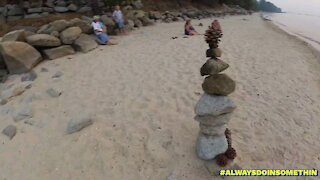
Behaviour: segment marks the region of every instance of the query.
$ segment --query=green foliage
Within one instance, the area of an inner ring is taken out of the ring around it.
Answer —
[[[229,5],[238,5],[243,8],[249,10],[258,10],[259,6],[258,2],[256,1],[258,0],[219,0],[220,3],[223,3]]]
[[[260,10],[263,11],[270,12],[274,12],[281,13],[282,12],[281,8],[279,8],[272,3],[264,0],[260,0],[259,7]]]
[[[120,5],[127,2],[126,0],[104,0],[104,2],[108,7],[112,7],[116,5]]]

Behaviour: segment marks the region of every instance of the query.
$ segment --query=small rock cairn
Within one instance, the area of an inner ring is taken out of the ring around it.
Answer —
[[[231,143],[231,133],[227,126],[231,118],[232,113],[236,107],[233,101],[227,96],[235,91],[235,82],[227,75],[220,72],[226,70],[229,66],[228,64],[219,59],[222,53],[218,46],[219,46],[220,39],[223,35],[219,22],[215,20],[206,32],[205,37],[206,42],[209,44],[209,48],[206,53],[206,56],[211,58],[200,68],[201,76],[206,76],[202,86],[204,93],[196,105],[195,110],[196,115],[194,119],[200,123],[200,132],[196,144],[196,150],[198,157],[209,162],[209,160],[215,160],[217,165],[224,167],[228,165],[236,156],[236,152]]]

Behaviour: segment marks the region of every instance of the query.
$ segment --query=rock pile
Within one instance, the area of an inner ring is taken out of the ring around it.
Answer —
[[[32,32],[26,29],[16,30],[8,33],[4,35],[0,43],[0,76],[4,76],[7,72],[13,74],[19,74],[28,72],[35,66],[45,58],[54,59],[73,54],[77,51],[85,52],[85,53],[94,49],[98,46],[94,36],[90,36],[93,32],[90,18],[86,17],[82,19],[76,18],[69,21],[63,20],[56,20],[39,28],[36,32]]]
[[[188,9],[182,9],[178,11],[167,11],[163,12],[155,11],[151,11],[147,14],[151,20],[160,21],[167,23],[175,22],[184,21],[187,19],[201,19],[205,18],[218,17],[228,15],[247,15],[248,13],[247,11],[239,7],[233,8],[231,8],[227,7],[229,8],[225,8],[222,10],[208,10]]]
[[[232,148],[231,139],[231,132],[226,128],[231,118],[232,113],[236,107],[235,103],[227,96],[235,91],[235,82],[227,75],[220,72],[226,70],[229,66],[228,64],[219,59],[222,53],[219,47],[220,38],[223,36],[219,22],[215,20],[206,32],[205,35],[205,39],[209,46],[206,54],[210,59],[202,66],[200,71],[201,75],[206,77],[202,85],[204,93],[196,105],[195,110],[196,115],[195,120],[200,123],[200,132],[196,144],[196,150],[198,157],[204,160],[215,160],[218,165],[223,167],[225,166],[236,157],[236,151]]]
[[[97,43],[94,36],[90,36],[93,34],[93,30],[91,26],[92,18],[83,15],[80,20],[78,17],[68,21],[63,19],[54,21],[48,24],[44,24],[39,28],[25,26],[17,27],[17,29],[4,35],[0,43],[0,82],[7,73],[15,74],[24,73],[29,71],[41,61],[46,58],[51,60],[76,53],[78,51],[85,53],[90,51],[98,47]],[[21,7],[17,5],[7,5],[2,8],[0,6],[0,14],[4,12],[7,16],[8,12],[7,9],[15,9],[9,14],[13,15],[16,12],[24,13],[25,8],[28,13],[39,13],[46,9],[50,8],[56,11],[66,8],[70,11],[77,9],[77,11],[85,12],[83,7],[81,6],[86,4],[81,1],[76,2],[79,4],[74,4],[70,1],[60,0],[52,0],[45,3],[26,5],[24,9],[18,10]],[[137,27],[152,25],[155,23],[140,8],[144,7],[140,1],[135,1],[131,5],[127,5],[124,9],[124,13],[126,17],[126,26],[127,30],[132,30]],[[106,26],[109,35],[116,35],[116,25],[112,18],[112,14],[108,13],[101,16],[101,20]]]
[[[23,1],[23,3],[17,4],[2,3],[0,4],[6,4],[2,7],[0,7],[0,22],[3,21],[3,22],[8,21],[12,21],[16,20],[23,19],[37,18],[46,17],[51,14],[64,13],[69,12],[86,13],[92,11],[91,4],[84,0],[75,1],[59,0],[47,0],[44,4],[44,1],[40,0],[34,0],[32,1]],[[100,0],[98,2],[98,6],[105,6],[104,1]]]

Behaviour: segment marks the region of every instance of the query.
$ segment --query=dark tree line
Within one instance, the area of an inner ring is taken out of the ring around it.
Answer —
[[[281,8],[280,8],[276,6],[272,3],[264,0],[260,0],[259,7],[260,10],[263,11],[270,12],[274,12],[281,13],[282,12]]]
[[[270,12],[281,12],[281,9],[277,7],[272,3],[265,0],[260,0],[259,2],[256,0],[171,0],[174,1],[181,6],[183,3],[181,2],[201,3],[210,5],[214,6],[220,4],[220,5],[224,4],[231,5],[237,5],[248,10],[260,10]],[[104,0],[104,2],[107,6],[111,7],[117,4],[122,4],[123,2],[127,2],[129,3],[135,0]],[[96,14],[100,14],[101,13],[101,9],[100,9],[98,4],[98,0],[87,0],[87,1],[91,6]],[[9,4],[18,4],[22,5],[24,1],[29,1],[25,0],[1,0],[1,2],[5,2]],[[45,0],[29,0],[30,1],[29,2],[35,1],[39,2],[43,4],[47,1]],[[77,4],[81,1],[75,0],[70,0],[76,4]],[[142,2],[147,1],[152,1],[150,0],[142,0]]]

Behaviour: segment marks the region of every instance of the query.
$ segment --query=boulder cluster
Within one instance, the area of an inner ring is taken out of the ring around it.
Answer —
[[[28,72],[35,66],[44,59],[49,59],[51,60],[76,53],[78,51],[85,53],[90,51],[98,47],[93,31],[91,24],[93,20],[91,17],[81,16],[81,18],[76,18],[69,20],[61,19],[45,24],[40,27],[22,26],[17,27],[16,29],[4,35],[0,41],[0,80],[8,74],[19,74]],[[144,5],[139,1],[135,1],[133,4],[123,7],[126,21],[125,27],[128,31],[143,26],[153,25],[154,21],[149,18],[148,14],[140,9]],[[116,35],[116,25],[112,18],[112,13],[106,13],[101,16],[101,20],[106,26],[109,35]],[[41,6],[48,6],[48,3],[61,7],[65,5],[69,7],[72,1],[59,0],[55,1],[48,1]],[[17,5],[6,5],[6,9],[14,7],[21,8]],[[3,9],[4,8],[0,8],[0,15]]]
[[[218,165],[223,167],[225,166],[236,157],[236,151],[232,148],[231,133],[227,126],[236,107],[235,103],[227,96],[235,91],[236,83],[230,77],[222,72],[228,68],[228,64],[220,59],[222,52],[219,47],[220,38],[223,36],[220,25],[218,21],[214,21],[205,34],[205,39],[209,46],[206,55],[209,58],[200,70],[201,76],[206,76],[202,86],[204,93],[196,105],[195,110],[196,115],[194,119],[200,123],[200,132],[196,144],[196,150],[198,157],[204,160],[215,160]]]
[[[94,49],[98,46],[94,36],[89,35],[93,33],[90,20],[85,20],[76,18],[69,21],[65,20],[57,20],[43,26],[35,32],[29,31],[27,29],[15,30],[4,35],[0,43],[0,70],[9,72],[11,74],[19,74],[28,72],[35,66],[44,59],[54,59],[68,55],[74,54],[76,51],[87,52]]]
[[[92,11],[91,5],[87,1],[83,0],[67,0],[69,1],[63,0],[46,0],[45,2],[41,0],[25,1],[20,2],[22,3],[12,4],[8,4],[11,2],[4,1],[0,1],[0,4],[4,5],[0,7],[0,22],[7,21],[12,21],[22,19],[26,19],[46,17],[51,14],[65,13],[69,12],[86,13]],[[98,1],[98,6],[104,6],[104,2],[101,0]]]
[[[178,11],[167,11],[162,13],[155,11],[153,11],[149,12],[149,18],[151,19],[160,20],[163,22],[168,23],[175,22],[184,21],[188,19],[199,19],[217,17],[229,15],[247,15],[248,13],[249,12],[241,8],[239,9],[227,8],[229,9],[220,10],[208,9],[208,10],[188,9],[182,9]]]

